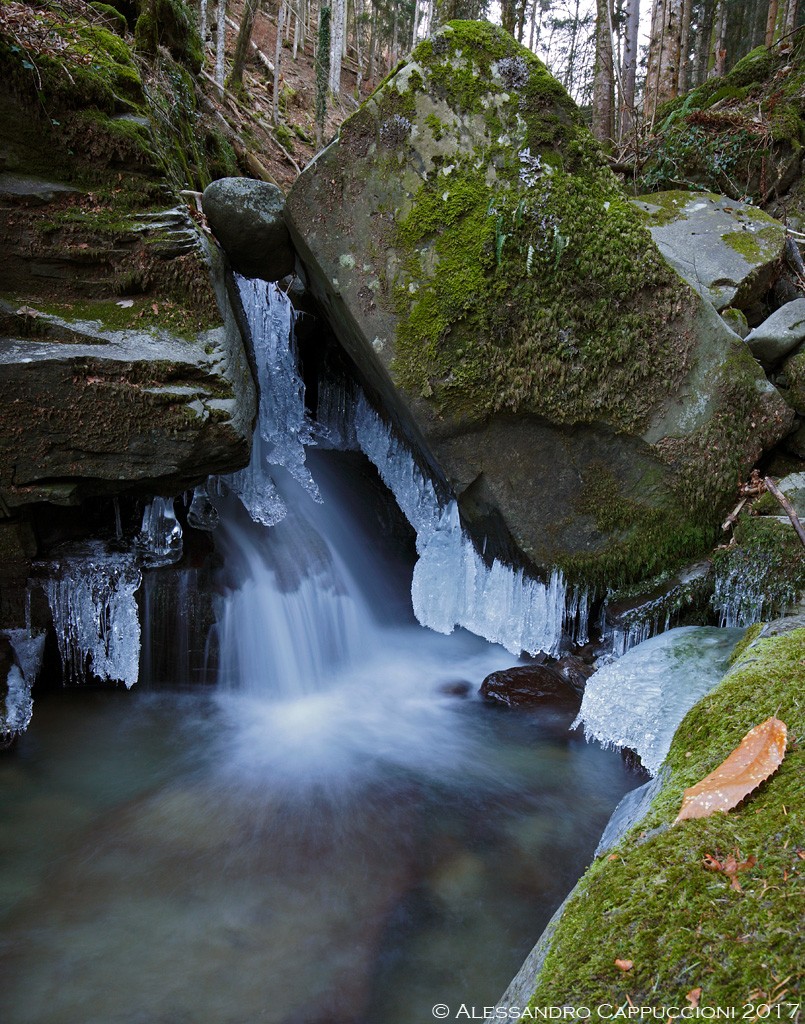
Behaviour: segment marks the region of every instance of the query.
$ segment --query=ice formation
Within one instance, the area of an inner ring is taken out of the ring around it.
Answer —
[[[304,385],[297,367],[297,355],[293,328],[295,316],[291,301],[277,286],[263,281],[238,278],[240,296],[251,334],[260,395],[257,427],[254,432],[250,464],[245,469],[220,479],[237,494],[253,520],[272,527],[286,516],[287,509],[265,467],[283,466],[316,502],[321,501],[318,489],[305,463],[305,445],[314,442],[304,403]]]
[[[192,499],[187,514],[187,522],[192,528],[205,531],[212,531],[218,526],[219,518],[218,510],[212,502],[208,493],[207,482],[200,484],[194,489]]]
[[[634,750],[648,771],[655,774],[666,756],[676,729],[689,709],[717,683],[726,670],[729,655],[743,630],[691,626],[675,628],[649,639],[628,651],[619,660],[599,668],[587,682],[580,712],[572,727],[583,725],[587,738],[599,740],[604,746],[616,746]]]
[[[408,447],[397,437],[360,392],[351,400],[340,384],[334,396],[323,389],[320,414],[327,437],[349,443],[354,435],[358,446],[373,463],[417,535],[417,559],[412,582],[412,603],[418,622],[440,633],[451,633],[457,625],[505,647],[514,654],[544,652],[555,653],[559,648],[565,623],[579,642],[585,642],[588,628],[588,602],[586,592],[574,591],[569,603],[563,574],[555,570],[547,584],[528,577],[521,569],[515,569],[496,559],[488,566],[461,525],[457,503],[452,498],[441,499],[433,483],[421,470]]]
[[[183,549],[182,529],[175,515],[174,498],[154,497],[144,510],[141,532],[136,539],[135,546],[139,553],[144,567],[155,568],[173,564],[181,560]]]
[[[54,575],[46,581],[45,587],[51,610],[65,680],[74,683],[84,682],[96,676],[102,679],[121,681],[130,687],[138,680],[140,645],[140,625],[135,593],[140,586],[142,575],[133,555],[106,552],[99,543],[70,554],[53,567]]]

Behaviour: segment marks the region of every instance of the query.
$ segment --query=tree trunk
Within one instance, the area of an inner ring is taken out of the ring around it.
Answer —
[[[769,0],[769,7],[766,26],[765,39],[765,46],[770,47],[773,43],[775,38],[778,12],[778,0]]]
[[[345,12],[345,0],[333,0],[330,56],[329,87],[332,94],[336,97],[340,92],[340,86]]]
[[[226,7],[226,0],[217,0],[216,53],[215,80],[218,89],[220,98],[223,98],[224,92],[225,64]]]
[[[278,12],[277,31],[276,36],[273,87],[273,121],[274,125],[278,125],[280,121],[279,101],[281,88],[280,71],[282,52],[283,30],[287,4],[288,0],[280,0]]]
[[[516,9],[515,0],[501,0],[501,23],[503,28],[513,36],[515,31]]]
[[[626,0],[626,22],[623,46],[622,75],[622,90],[620,100],[620,142],[627,142],[633,138],[635,123],[635,102],[640,0]]]
[[[681,48],[682,0],[655,0],[652,15],[652,26],[649,47],[648,69],[644,97],[644,115],[647,121],[653,124],[658,106],[678,96],[679,71],[681,56]]]
[[[241,89],[243,72],[248,53],[257,12],[260,0],[245,0],[239,29],[236,42],[232,66],[229,78],[229,88],[236,93]]]
[[[679,62],[677,74],[677,94],[684,93],[690,86],[690,37],[692,14],[693,0],[682,0],[682,6],[680,16],[680,31]]]
[[[612,0],[596,0],[596,46],[592,109],[592,133],[600,141],[605,142],[612,141],[614,134],[614,64],[611,27],[612,14],[610,5]]]
[[[330,27],[331,11],[329,7],[323,5],[319,12],[319,22],[315,63],[316,91],[316,139],[317,149],[321,148],[324,136],[329,74],[331,38]]]
[[[783,30],[783,35],[787,35],[793,32],[796,26],[798,12],[799,0],[787,0]]]
[[[718,0],[714,24],[713,48],[711,70],[711,76],[720,77],[725,73],[727,56],[726,43],[727,19],[727,0]]]

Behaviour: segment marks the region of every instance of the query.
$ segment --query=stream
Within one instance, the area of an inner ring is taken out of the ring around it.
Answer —
[[[412,553],[388,545],[364,479],[346,471],[343,453],[311,449],[303,469],[296,451],[271,469],[270,493],[249,470],[217,500],[221,524],[212,536],[220,562],[215,601],[217,664],[214,685],[198,686],[180,673],[166,685],[142,675],[135,689],[50,691],[36,695],[34,719],[12,756],[0,759],[0,985],[3,1021],[16,1024],[425,1024],[434,1004],[490,1006],[497,1000],[554,911],[590,861],[601,832],[618,800],[641,781],[615,752],[587,743],[564,708],[509,712],[482,703],[476,692],[486,674],[517,662],[510,652],[460,628],[446,636],[418,625],[411,608]]]

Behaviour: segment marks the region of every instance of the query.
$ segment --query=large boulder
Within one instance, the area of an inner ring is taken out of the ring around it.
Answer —
[[[639,197],[634,203],[644,214],[653,238],[663,255],[688,283],[699,291],[720,311],[732,306],[747,310],[759,304],[780,270],[785,246],[786,231],[782,224],[758,208],[714,194],[673,191]]]
[[[223,178],[213,182],[205,189],[202,199],[203,209],[212,230],[236,271],[246,277],[277,281],[294,271],[295,259],[284,218],[285,199],[281,190],[271,183],[243,178]]]
[[[315,294],[363,376],[400,429],[451,482],[465,522],[480,541],[488,531],[506,535],[535,566],[558,564],[580,579],[601,581],[645,576],[709,543],[721,508],[731,500],[737,477],[789,427],[792,414],[765,380],[746,347],[664,261],[600,154],[570,98],[533,55],[489,23],[452,22],[416,48],[411,57],[342,127],[339,138],[300,176],[286,200],[291,235]]]

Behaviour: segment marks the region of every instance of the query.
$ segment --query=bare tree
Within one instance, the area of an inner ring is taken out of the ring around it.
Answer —
[[[236,42],[232,66],[229,78],[229,87],[236,92],[241,88],[244,68],[250,44],[259,4],[259,0],[245,0]]]
[[[340,91],[340,86],[345,20],[345,0],[333,0],[332,7],[329,83],[330,92],[337,97]]]
[[[625,32],[623,42],[619,125],[621,143],[633,137],[635,122],[636,80],[639,24],[640,0],[627,0]]]
[[[278,126],[280,119],[279,105],[281,88],[280,72],[282,55],[282,42],[284,22],[288,0],[280,0],[278,12],[277,29],[275,45],[275,52],[273,82],[273,123]]]
[[[598,139],[604,142],[612,140],[614,135],[614,61],[612,39],[612,19],[611,0],[596,0],[596,47],[592,110],[592,133]]]

